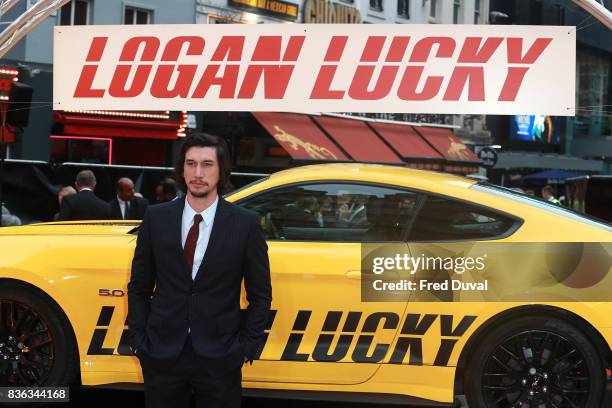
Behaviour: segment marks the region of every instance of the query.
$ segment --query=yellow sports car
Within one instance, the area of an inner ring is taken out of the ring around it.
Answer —
[[[461,177],[392,166],[361,164],[322,164],[281,171],[227,195],[226,200],[258,212],[268,241],[274,297],[263,347],[256,362],[243,368],[244,395],[284,395],[288,398],[317,398],[354,401],[455,404],[466,402],[473,407],[602,407],[612,364],[611,226],[561,207],[507,189]],[[142,383],[140,366],[127,344],[127,286],[139,222],[98,222],[47,223],[0,229],[0,385],[54,385],[80,383],[84,386],[125,387]]]

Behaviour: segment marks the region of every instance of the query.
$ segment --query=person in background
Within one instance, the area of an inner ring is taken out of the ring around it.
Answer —
[[[60,207],[61,207],[62,201],[65,196],[72,195],[76,194],[78,192],[71,186],[64,186],[59,190],[57,195],[58,197],[58,202]],[[59,212],[57,212],[53,217],[53,221],[58,221],[59,217]]]
[[[11,214],[9,210],[3,205],[1,207],[1,211],[0,226],[18,226],[22,225],[20,218],[16,216]]]
[[[132,220],[142,220],[146,209],[148,205],[148,200],[141,198],[135,196],[134,187],[134,183],[130,178],[122,177],[116,182],[116,197],[109,202],[110,214],[111,219]]]
[[[77,175],[75,183],[77,194],[64,196],[61,203],[58,221],[81,220],[108,220],[110,216],[109,205],[104,201],[96,196],[94,192],[96,185],[96,179],[94,173],[90,170],[82,170]]]
[[[176,181],[170,177],[165,177],[156,188],[155,196],[156,198],[156,203],[162,203],[172,201],[178,198],[178,187]]]
[[[542,198],[554,204],[561,205],[560,201],[554,196],[554,192],[553,188],[549,185],[547,185],[542,188],[541,192],[542,194]]]

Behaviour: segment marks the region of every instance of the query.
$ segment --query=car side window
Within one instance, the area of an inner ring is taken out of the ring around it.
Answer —
[[[276,240],[342,242],[378,242],[401,241],[405,239],[405,235],[416,210],[417,193],[374,185],[335,183],[299,185],[269,190],[238,204],[259,213],[263,229],[267,239]]]
[[[431,195],[427,195],[424,203],[412,226],[409,236],[410,241],[451,241],[482,239],[490,239],[506,234],[513,226],[515,221],[496,212],[481,207],[458,201]]]

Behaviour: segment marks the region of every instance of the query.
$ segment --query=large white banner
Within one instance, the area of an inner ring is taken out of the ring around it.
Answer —
[[[575,101],[575,46],[576,32],[574,27],[539,26],[350,24],[327,25],[311,24],[211,25],[184,25],[57,26],[54,35],[54,110],[156,110],[340,112],[381,112],[574,115]]]

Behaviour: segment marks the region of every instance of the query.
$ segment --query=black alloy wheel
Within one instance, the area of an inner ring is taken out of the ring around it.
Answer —
[[[465,387],[470,407],[485,408],[583,408],[600,407],[605,383],[605,374],[603,358],[582,331],[560,319],[538,316],[517,318],[499,326],[486,335],[481,346],[475,353],[466,371]]]
[[[74,335],[66,318],[56,304],[33,289],[14,283],[0,283],[0,387],[69,386],[75,385],[79,370],[78,350]]]

